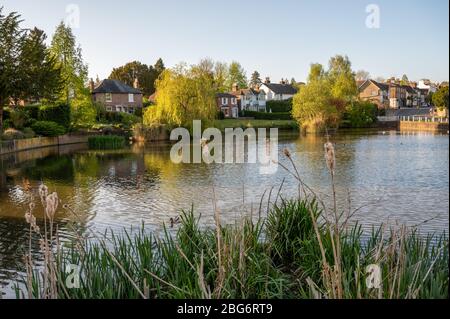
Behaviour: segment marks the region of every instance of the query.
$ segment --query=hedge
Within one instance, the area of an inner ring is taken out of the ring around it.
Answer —
[[[241,113],[245,117],[254,117],[255,119],[268,120],[292,120],[292,116],[290,112],[280,112],[276,113],[262,112],[250,111],[246,110]]]
[[[293,103],[292,97],[291,99],[279,101],[277,100],[271,100],[266,102],[266,107],[267,111],[271,111],[270,110],[274,113],[282,113],[291,112]]]
[[[38,135],[49,137],[53,137],[65,134],[66,130],[65,127],[62,126],[55,122],[49,121],[36,121],[32,126],[32,130]]]
[[[60,104],[56,105],[43,105],[39,108],[38,121],[50,121],[55,122],[64,127],[69,127],[71,119],[71,113],[70,106],[66,104]]]

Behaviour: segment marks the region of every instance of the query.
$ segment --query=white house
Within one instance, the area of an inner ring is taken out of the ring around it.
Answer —
[[[291,98],[297,93],[297,89],[290,84],[284,81],[278,84],[272,83],[270,83],[270,79],[266,77],[266,81],[259,87],[260,90],[265,92],[267,101],[274,100],[286,100]]]
[[[253,88],[243,89],[239,89],[237,85],[233,85],[233,91],[230,93],[237,97],[239,104],[241,110],[245,110],[262,112],[266,112],[266,93],[261,90],[257,90]]]
[[[434,82],[433,84],[429,79],[420,79],[418,83],[417,88],[421,89],[425,89],[429,91],[427,92],[431,92],[433,93],[437,91],[437,86]]]

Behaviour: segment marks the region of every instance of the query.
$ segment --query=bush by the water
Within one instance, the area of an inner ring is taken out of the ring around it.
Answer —
[[[282,113],[291,112],[292,110],[293,100],[291,97],[290,99],[284,100],[271,100],[266,102],[266,109],[269,113],[271,111],[274,113]]]
[[[34,132],[38,135],[48,137],[53,137],[65,134],[66,132],[66,128],[53,121],[37,121],[33,123],[31,127]]]
[[[102,136],[97,136],[89,137],[88,140],[88,144],[90,149],[120,149],[124,147],[125,145],[125,138],[122,136],[109,135],[106,135]]]
[[[292,117],[290,112],[286,112],[282,113],[283,112],[275,113],[264,112],[260,112],[245,110],[243,111],[242,112],[242,116],[247,117],[252,117],[256,119],[267,120],[292,120]]]
[[[97,121],[101,123],[110,123],[117,124],[123,127],[124,128],[130,128],[135,124],[140,122],[140,117],[139,117],[134,114],[130,114],[122,112],[100,111],[97,116]]]
[[[342,121],[339,127],[360,128],[367,128],[373,126],[377,121],[377,117],[378,109],[376,105],[372,103],[363,101],[358,101],[360,102],[355,102],[347,107],[345,112],[344,112]]]

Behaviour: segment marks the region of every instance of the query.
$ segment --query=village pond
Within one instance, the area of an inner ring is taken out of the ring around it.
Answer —
[[[23,217],[29,202],[29,193],[35,193],[37,218],[43,219],[43,212],[38,201],[37,188],[41,182],[45,182],[51,192],[57,192],[61,201],[57,216],[59,232],[65,241],[75,237],[74,228],[102,232],[110,228],[119,233],[123,228],[138,227],[144,223],[149,231],[159,232],[183,210],[194,209],[195,214],[201,214],[201,224],[205,227],[214,226],[214,208],[218,209],[222,222],[231,224],[245,215],[255,218],[260,214],[264,217],[270,191],[274,200],[282,183],[281,196],[287,198],[298,196],[298,186],[296,180],[280,166],[274,174],[261,174],[261,164],[173,164],[170,159],[170,143],[161,143],[144,146],[134,145],[124,150],[114,151],[91,151],[83,144],[34,150],[2,156],[0,163],[0,289],[8,297],[12,297],[11,285],[24,271],[23,257],[28,248],[28,225]],[[340,210],[358,210],[352,218],[366,229],[382,224],[417,226],[420,232],[424,234],[448,232],[449,218],[449,140],[447,135],[425,133],[385,132],[374,131],[361,133],[340,133],[330,137],[336,148],[336,185]],[[285,148],[289,150],[305,183],[309,185],[327,205],[331,205],[331,184],[324,157],[325,136],[311,135],[302,136],[291,133],[279,135],[279,161],[288,167],[289,161],[282,155]],[[79,216],[77,220],[61,206],[67,205]],[[39,260],[39,246],[33,252]]]

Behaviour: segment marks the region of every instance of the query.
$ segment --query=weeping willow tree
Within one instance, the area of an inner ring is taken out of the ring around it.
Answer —
[[[163,71],[156,83],[156,105],[147,109],[144,114],[144,125],[166,124],[170,127],[181,127],[192,128],[192,120],[201,120],[203,125],[210,125],[214,120],[217,114],[215,95],[216,90],[213,73],[209,70],[197,65],[188,68],[184,65],[180,65],[172,69],[167,69]]]

